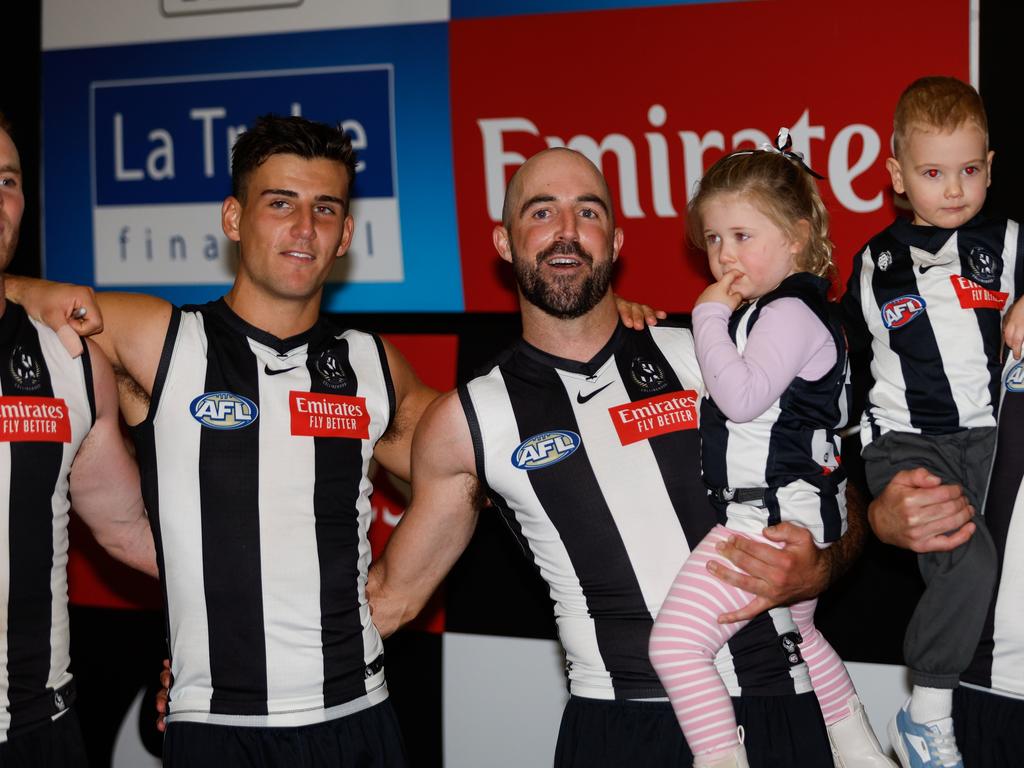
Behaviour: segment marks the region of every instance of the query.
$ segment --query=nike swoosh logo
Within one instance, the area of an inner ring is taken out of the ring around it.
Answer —
[[[293,370],[299,366],[293,366],[288,368],[280,369],[270,369],[269,366],[265,365],[265,370],[266,375],[271,376],[282,374]]]
[[[932,268],[937,265],[932,264],[927,266],[923,265],[918,265],[919,274],[923,275]]]
[[[605,385],[585,395],[580,392],[577,393],[577,402],[583,405],[614,382],[610,382]]]

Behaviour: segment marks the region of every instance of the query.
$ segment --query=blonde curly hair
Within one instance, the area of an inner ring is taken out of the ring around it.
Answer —
[[[777,152],[758,150],[727,155],[711,166],[700,181],[696,192],[688,203],[687,230],[691,242],[702,251],[706,251],[702,208],[713,197],[724,194],[736,194],[748,199],[792,240],[798,242],[805,238],[798,225],[802,220],[808,223],[806,242],[795,260],[796,269],[831,279],[837,270],[832,259],[833,244],[829,237],[829,215],[811,175],[798,164]]]

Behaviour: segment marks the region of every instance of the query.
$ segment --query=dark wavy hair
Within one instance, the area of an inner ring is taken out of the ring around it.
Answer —
[[[292,154],[308,160],[323,158],[343,165],[347,171],[349,191],[355,177],[356,155],[349,136],[340,128],[298,117],[268,114],[257,118],[253,126],[239,136],[232,150],[232,194],[243,202],[246,188],[250,174],[271,156],[281,154]]]

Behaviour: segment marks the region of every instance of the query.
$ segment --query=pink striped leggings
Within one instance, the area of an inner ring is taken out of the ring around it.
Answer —
[[[715,655],[747,622],[722,625],[717,623],[718,615],[741,608],[754,598],[752,594],[722,582],[708,572],[705,565],[712,559],[726,567],[736,568],[715,551],[716,544],[737,533],[718,524],[702,541],[683,565],[661,609],[652,631],[649,648],[652,663],[667,692],[686,740],[695,755],[727,749],[738,744],[735,717],[729,694],[714,665]],[[842,661],[813,624],[813,618],[817,600],[810,600],[791,606],[792,617],[803,639],[800,647],[827,725],[846,717],[848,698],[856,693]],[[752,539],[779,546],[762,536],[743,534]]]

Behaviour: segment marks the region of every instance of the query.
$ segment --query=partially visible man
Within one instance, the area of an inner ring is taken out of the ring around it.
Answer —
[[[369,588],[375,623],[385,636],[414,616],[466,546],[476,524],[479,504],[486,495],[511,527],[550,588],[560,638],[566,654],[571,696],[562,720],[555,766],[684,766],[693,761],[646,651],[651,627],[679,567],[715,521],[700,474],[697,418],[703,387],[689,329],[663,326],[632,332],[621,326],[609,283],[624,235],[615,225],[608,188],[598,169],[578,152],[552,148],[531,158],[511,179],[494,243],[501,257],[513,265],[520,297],[524,339],[504,353],[492,371],[441,397],[424,415],[414,442],[413,501],[370,574]],[[833,767],[828,737],[798,649],[799,638],[787,610],[762,615],[735,637],[718,661],[734,699],[754,766]],[[732,550],[735,561],[753,574],[724,570],[721,577],[759,593],[777,579],[788,586],[771,596],[785,602],[819,593],[859,545],[856,510],[851,510],[852,533],[833,549],[817,550],[806,530],[783,524],[768,535],[786,545],[781,549],[746,542],[751,551]],[[739,618],[750,618],[771,602],[760,598]]]
[[[67,603],[68,520],[71,503],[91,529],[98,542],[121,561],[156,576],[155,548],[141,497],[138,472],[120,436],[114,373],[102,353],[90,341],[79,359],[70,359],[54,332],[28,318],[23,308],[6,302],[4,281],[0,276],[0,765],[17,767],[82,766],[87,762],[77,719],[71,707],[76,695],[69,667],[69,621]],[[24,203],[21,164],[6,121],[0,113],[0,271],[10,263],[17,244]]]
[[[953,717],[957,740],[966,768],[1002,768],[1020,763],[1024,754],[1024,605],[1024,477],[1024,441],[1020,440],[1024,424],[1024,363],[1009,356],[1004,368],[996,452],[984,510],[985,521],[998,553],[999,574],[996,590],[974,658],[954,693]],[[871,523],[881,540],[916,552],[947,551],[958,541],[974,533],[969,504],[957,486],[941,485],[941,480],[922,469],[898,473],[880,497],[870,507]]]
[[[232,193],[222,204],[222,229],[239,247],[238,273],[226,297],[206,305],[178,308],[152,296],[99,293],[105,330],[95,338],[119,371],[121,409],[133,431],[160,557],[173,674],[163,758],[170,766],[403,766],[402,738],[386,691],[382,641],[371,621],[364,590],[370,554],[367,532],[371,515],[370,459],[408,479],[411,437],[422,410],[437,393],[421,384],[400,353],[375,335],[340,328],[319,315],[323,287],[335,262],[347,252],[354,228],[348,205],[356,162],[350,139],[339,129],[300,118],[266,116],[237,140],[232,153]],[[64,305],[40,282],[19,285],[27,306]]]

